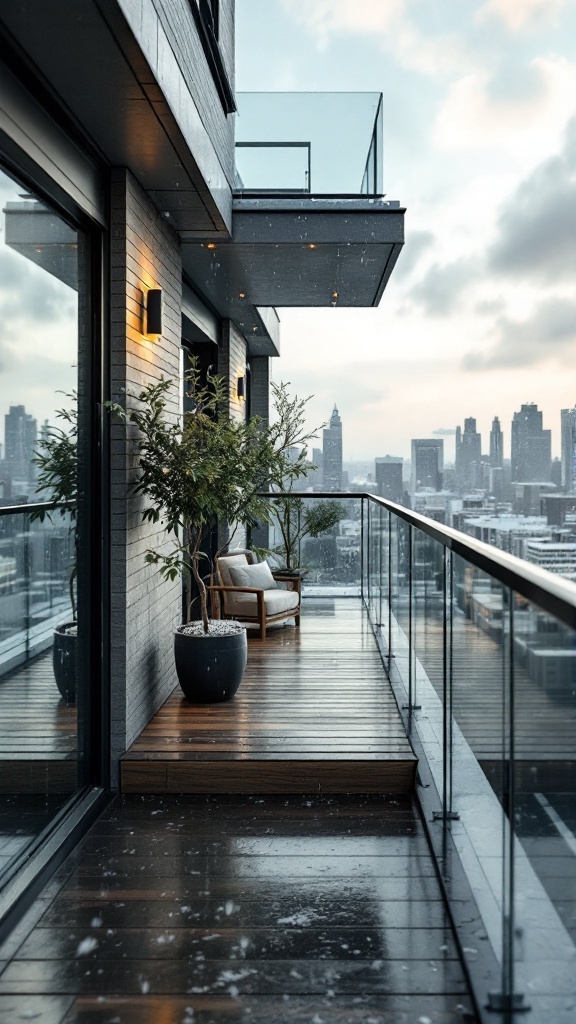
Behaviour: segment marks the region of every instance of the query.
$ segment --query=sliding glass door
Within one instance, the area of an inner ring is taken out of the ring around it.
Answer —
[[[0,165],[0,491],[0,884],[12,873],[22,856],[63,811],[72,796],[90,780],[92,760],[88,737],[96,738],[91,717],[94,670],[94,599],[99,593],[91,568],[95,563],[92,535],[94,461],[92,395],[91,237],[64,219],[44,198],[37,197]]]

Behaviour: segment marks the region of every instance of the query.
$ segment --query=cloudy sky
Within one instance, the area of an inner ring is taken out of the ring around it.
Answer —
[[[491,419],[501,417],[508,457],[511,415],[524,402],[536,402],[544,412],[544,426],[553,429],[553,454],[559,454],[559,409],[576,404],[576,102],[576,5],[573,0],[237,0],[237,90],[376,90],[384,93],[384,191],[406,206],[406,244],[378,310],[282,310],[282,358],[275,362],[275,377],[290,380],[298,393],[315,393],[310,415],[317,423],[327,417],[336,401],[344,422],[344,458],[370,458],[388,453],[409,456],[410,439],[452,429],[467,416],[476,416],[486,451]],[[453,439],[446,435],[446,458],[453,457]]]
[[[5,217],[0,213],[0,315],[2,326],[0,334],[0,444],[4,443],[4,418],[11,405],[22,405],[41,424],[46,418],[53,422],[55,410],[66,404],[61,392],[69,392],[75,389],[77,374],[77,297],[74,291],[26,257],[5,244]],[[9,203],[20,202],[24,189],[0,170],[0,211]]]

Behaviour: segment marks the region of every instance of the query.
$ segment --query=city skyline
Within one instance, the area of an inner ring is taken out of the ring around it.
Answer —
[[[346,426],[345,459],[409,454],[411,437],[428,437],[474,416],[484,437],[495,414],[507,429],[521,403],[536,402],[553,432],[553,454],[560,455],[558,409],[572,407],[576,400],[567,370],[576,349],[576,308],[572,283],[576,232],[576,60],[572,41],[576,38],[576,5],[558,0],[443,0],[438,5],[393,0],[239,0],[237,89],[293,90],[375,90],[383,92],[384,192],[406,207],[406,242],[379,309],[280,309],[283,357],[272,364],[273,377],[288,380],[300,395],[316,394],[310,408],[311,422],[321,422],[335,399]],[[266,46],[257,45],[251,26],[262,24]]]

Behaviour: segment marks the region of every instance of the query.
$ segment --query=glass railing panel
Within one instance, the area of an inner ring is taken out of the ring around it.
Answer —
[[[412,543],[413,556],[412,577],[412,641],[414,656],[416,660],[414,671],[414,702],[418,704],[418,687],[422,675],[430,681],[440,695],[443,691],[445,671],[445,635],[446,587],[445,574],[446,550],[443,545],[422,531],[414,528]]]
[[[378,505],[369,500],[368,505],[369,531],[369,612],[373,623],[379,622],[380,596],[381,550],[381,533],[380,510]]]
[[[443,810],[458,815],[472,844],[472,854],[479,880],[476,895],[486,932],[500,967],[500,996],[509,997],[513,989],[511,942],[513,923],[513,881],[511,867],[511,835],[508,820],[511,796],[510,785],[511,726],[510,595],[508,588],[464,558],[452,554],[447,579],[449,614],[447,628],[447,677],[443,700],[446,711]],[[439,681],[432,679],[436,690],[440,692]]]
[[[286,93],[238,93],[236,97],[238,110],[236,121],[236,191],[274,193],[306,192],[318,195],[382,195],[382,114],[381,93]]]
[[[277,192],[281,181],[282,192],[309,194],[311,146],[309,142],[279,142],[275,143],[247,142],[236,142],[236,189],[241,192],[247,187],[244,183],[249,181],[251,190],[259,192]]]
[[[515,892],[514,913],[514,970],[516,991],[524,994],[536,1013],[546,1007],[550,1019],[560,1019],[560,1012],[574,994],[574,966],[576,962],[576,631],[521,596],[514,593],[512,609],[513,705],[514,723],[512,776],[516,837],[514,863]]]
[[[391,520],[390,553],[390,647],[389,654],[394,667],[407,685],[411,671],[410,643],[411,613],[410,603],[411,599],[411,527],[402,519],[392,515]]]
[[[283,569],[288,566],[301,572],[304,581],[303,597],[340,596],[359,597],[361,590],[362,556],[361,549],[362,539],[361,498],[317,498],[311,493],[309,497],[280,497],[272,501],[272,515],[268,530],[270,563],[274,569]],[[318,529],[320,522],[330,523],[326,528]]]

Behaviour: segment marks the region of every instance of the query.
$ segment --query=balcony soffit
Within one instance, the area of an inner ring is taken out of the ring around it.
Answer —
[[[234,201],[232,237],[229,241],[181,233],[184,270],[219,312],[236,320],[248,302],[256,306],[326,306],[369,307],[378,304],[404,242],[404,210],[397,205],[385,205],[383,201],[366,199],[299,199],[243,199]]]
[[[181,127],[138,42],[117,3],[110,0],[90,0],[71,18],[69,0],[32,0],[24,5],[18,0],[4,0],[0,7],[0,20],[60,96],[78,125],[109,164],[128,167],[177,231],[183,227],[228,235],[232,194],[190,94],[180,86],[178,66],[166,65],[164,88],[182,97],[187,122]],[[193,153],[211,170],[202,174]],[[144,34],[141,41],[144,47],[148,37]]]

